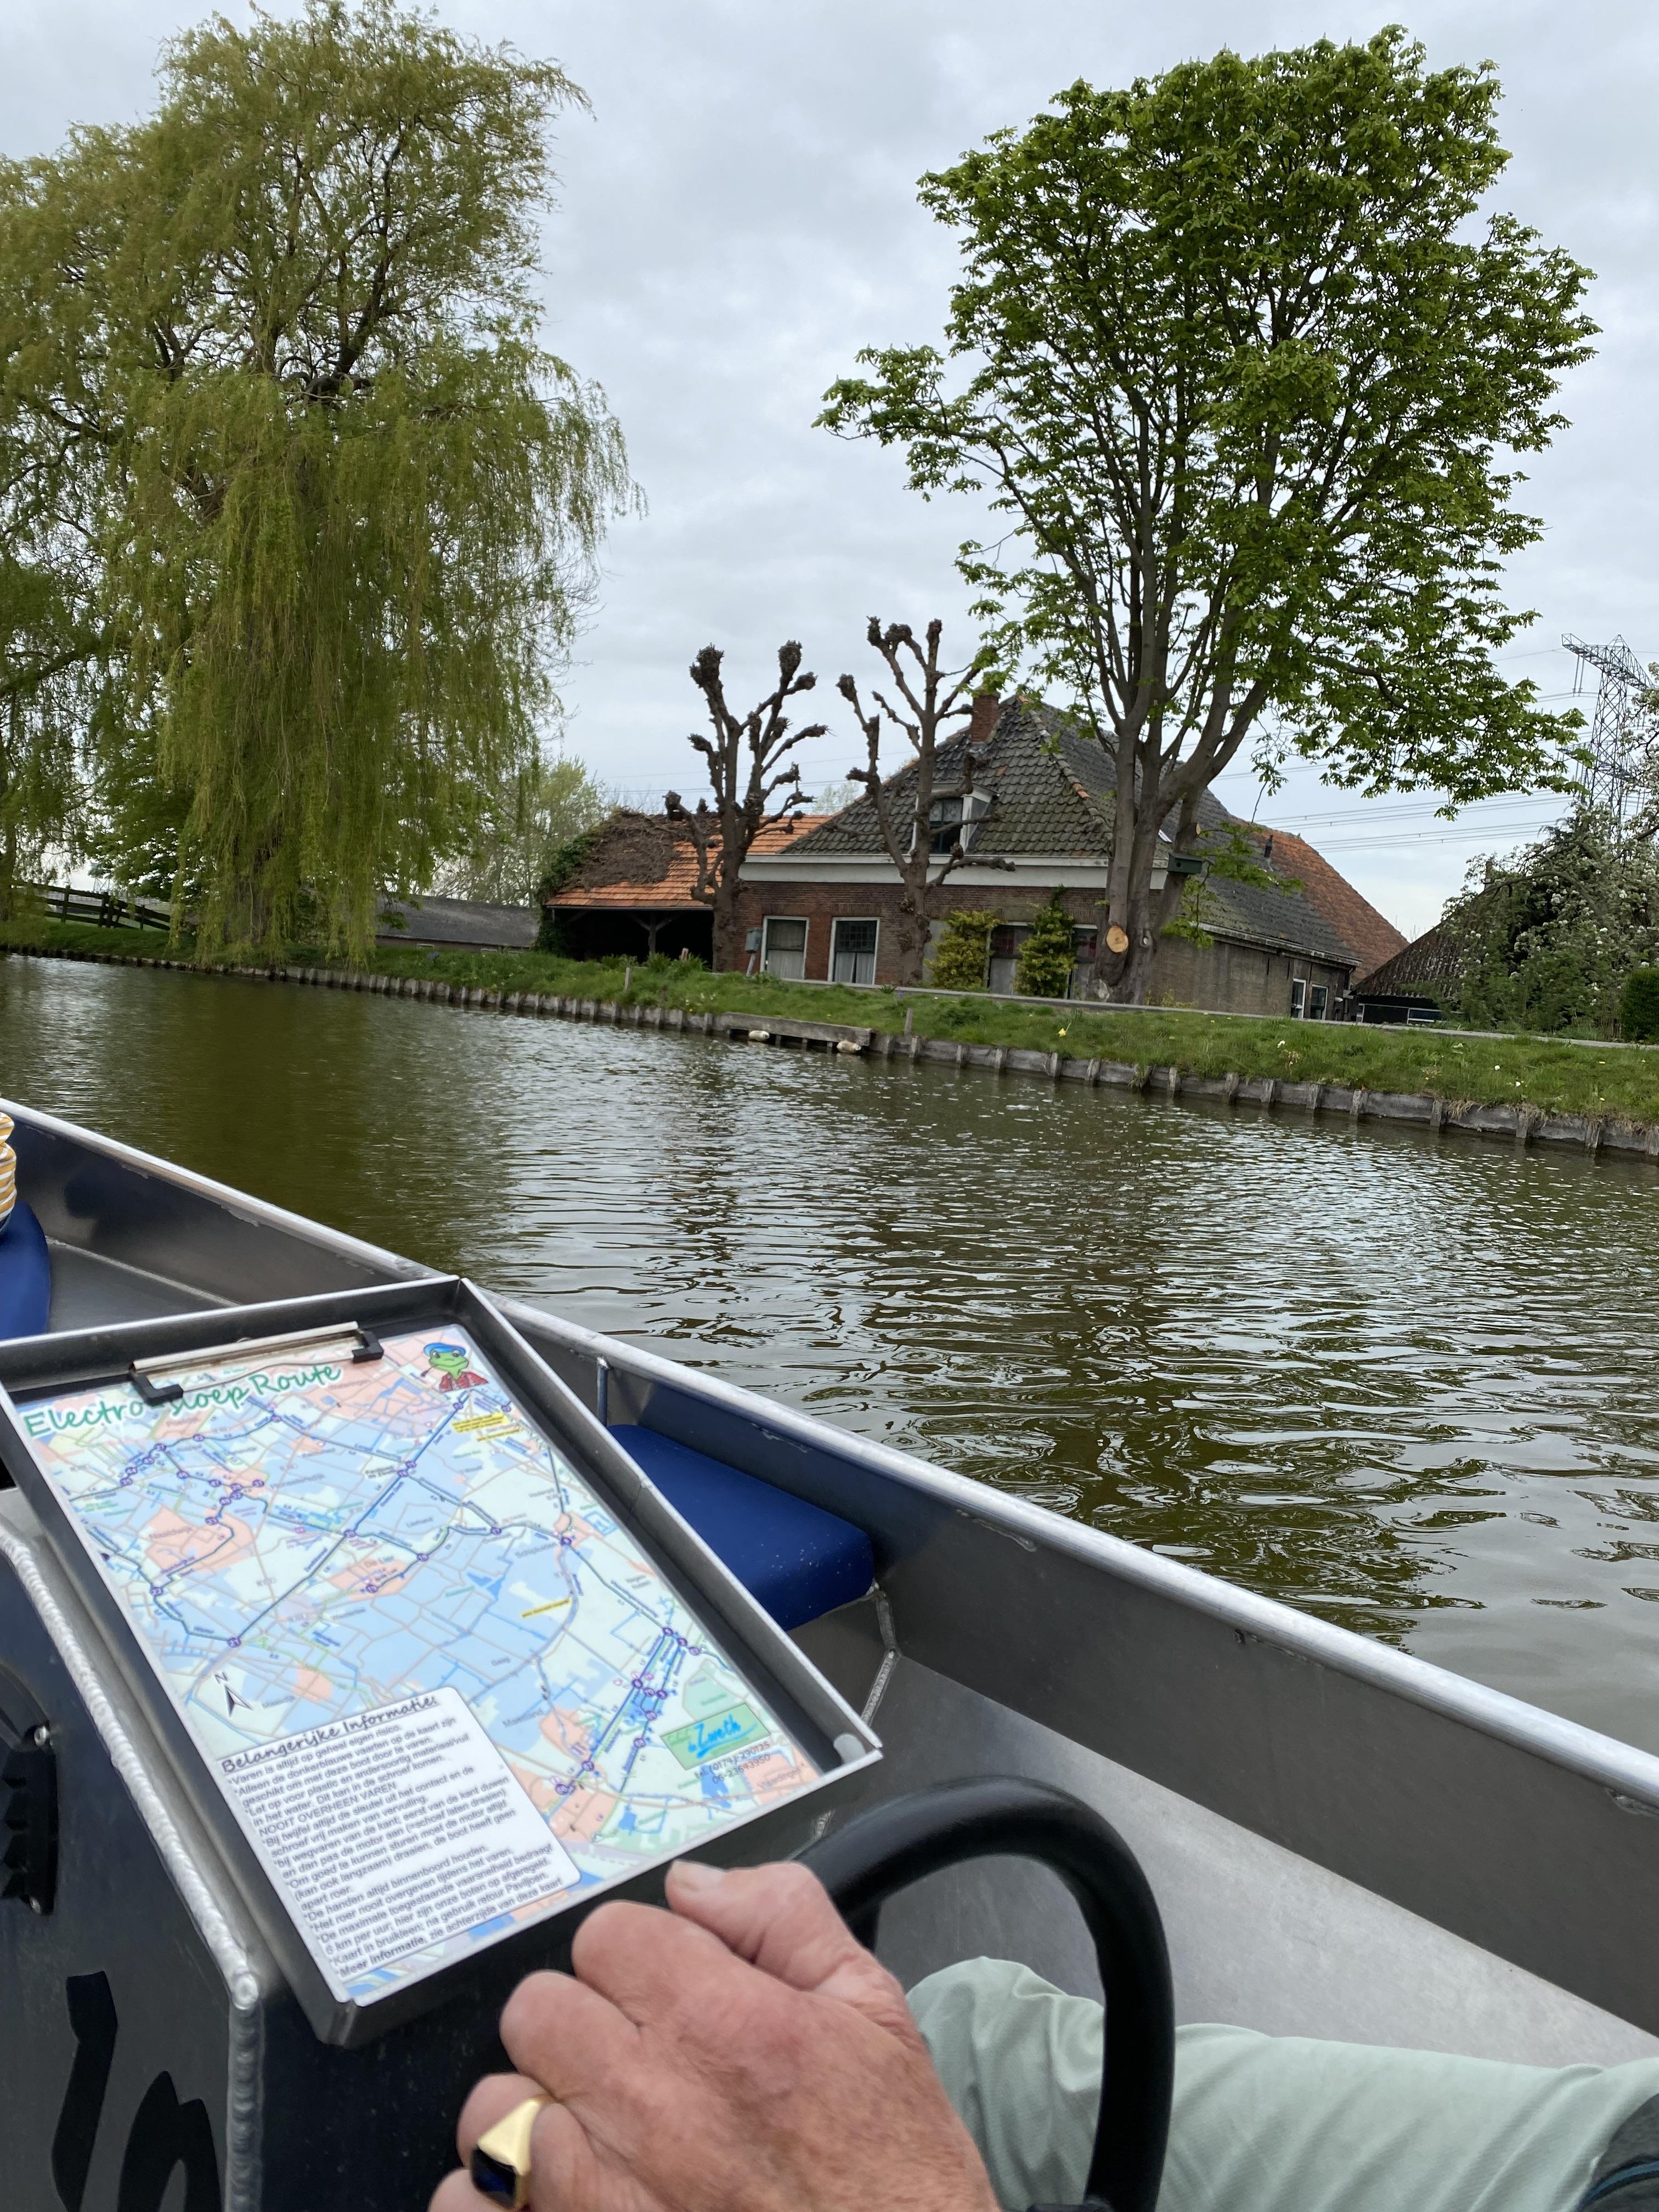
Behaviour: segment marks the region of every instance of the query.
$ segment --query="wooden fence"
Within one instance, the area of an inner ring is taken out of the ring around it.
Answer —
[[[168,932],[172,919],[169,908],[156,902],[127,896],[115,890],[80,888],[69,884],[22,884],[19,888],[32,904],[58,920],[89,923],[104,927],[127,927]]]

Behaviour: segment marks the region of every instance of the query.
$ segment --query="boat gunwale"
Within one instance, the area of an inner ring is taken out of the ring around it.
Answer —
[[[641,1382],[708,1403],[764,1432],[842,1461],[922,1496],[1026,1547],[1052,1551],[1227,1627],[1243,1638],[1278,1649],[1513,1747],[1602,1786],[1635,1814],[1659,1814],[1659,1755],[1440,1666],[1035,1504],[689,1365],[563,1319],[520,1297],[487,1291],[514,1325]],[[160,1176],[244,1220],[408,1282],[438,1276],[439,1271],[33,1107],[0,1097],[0,1110],[146,1176]]]

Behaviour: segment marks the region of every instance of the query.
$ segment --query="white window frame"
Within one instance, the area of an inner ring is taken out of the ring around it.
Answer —
[[[1309,996],[1309,1018],[1322,1021],[1326,1020],[1332,994],[1329,985],[1316,982],[1310,983]]]
[[[880,918],[877,915],[848,915],[832,917],[829,971],[829,979],[833,982],[838,980],[836,974],[839,933],[844,924],[867,924],[875,929],[875,938],[868,954],[871,968],[868,981],[874,984],[879,954]],[[853,954],[854,959],[866,956]]]
[[[769,965],[771,955],[770,933],[775,923],[785,923],[803,927],[803,936],[800,950],[802,976],[798,978],[779,975],[777,979],[782,981],[804,980],[810,940],[810,916],[768,915],[763,918],[762,927],[762,943],[759,966],[761,973],[776,973]]]
[[[931,802],[927,832],[930,853],[933,857],[946,858],[951,848],[946,847],[942,854],[934,849],[934,838],[950,828],[957,829],[964,853],[971,850],[977,830],[991,805],[991,793],[973,790],[965,793],[935,793]],[[959,803],[962,811],[956,823],[936,821],[933,811],[951,801]],[[916,839],[913,828],[912,850]]]
[[[1305,977],[1293,976],[1291,981],[1291,1018],[1294,1019],[1306,1018],[1309,984]]]

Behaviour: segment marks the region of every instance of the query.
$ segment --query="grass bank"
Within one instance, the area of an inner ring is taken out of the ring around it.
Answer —
[[[580,963],[532,952],[465,952],[382,946],[353,968],[393,975],[434,977],[466,988],[550,994],[704,1012],[775,1015],[902,1032],[908,1015],[923,1036],[1177,1068],[1185,1075],[1314,1082],[1437,1097],[1451,1104],[1528,1104],[1541,1112],[1659,1123],[1659,1048],[1604,1048],[1535,1036],[1480,1037],[1440,1030],[1384,1030],[1352,1024],[1256,1021],[1173,1008],[1134,1012],[1058,1002],[1053,1008],[917,992],[867,991],[724,974],[668,962],[634,968],[625,992],[623,962]],[[0,949],[162,957],[167,949],[157,933],[31,919],[0,926]],[[319,947],[294,945],[284,956],[285,966],[337,966]]]

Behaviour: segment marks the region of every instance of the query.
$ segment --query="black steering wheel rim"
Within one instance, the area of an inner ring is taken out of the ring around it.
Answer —
[[[879,1803],[808,1848],[801,1861],[818,1876],[860,1939],[872,1947],[881,1905],[892,1895],[945,1867],[985,1856],[1028,1856],[1056,1873],[1078,1904],[1094,1943],[1106,2005],[1102,2094],[1085,2200],[1121,2212],[1155,2212],[1167,2143],[1174,2071],[1174,2008],[1167,1946],[1156,1900],[1137,1858],[1113,1826],[1090,1806],[1060,1790],[1018,1778],[981,1778],[939,1785]]]

